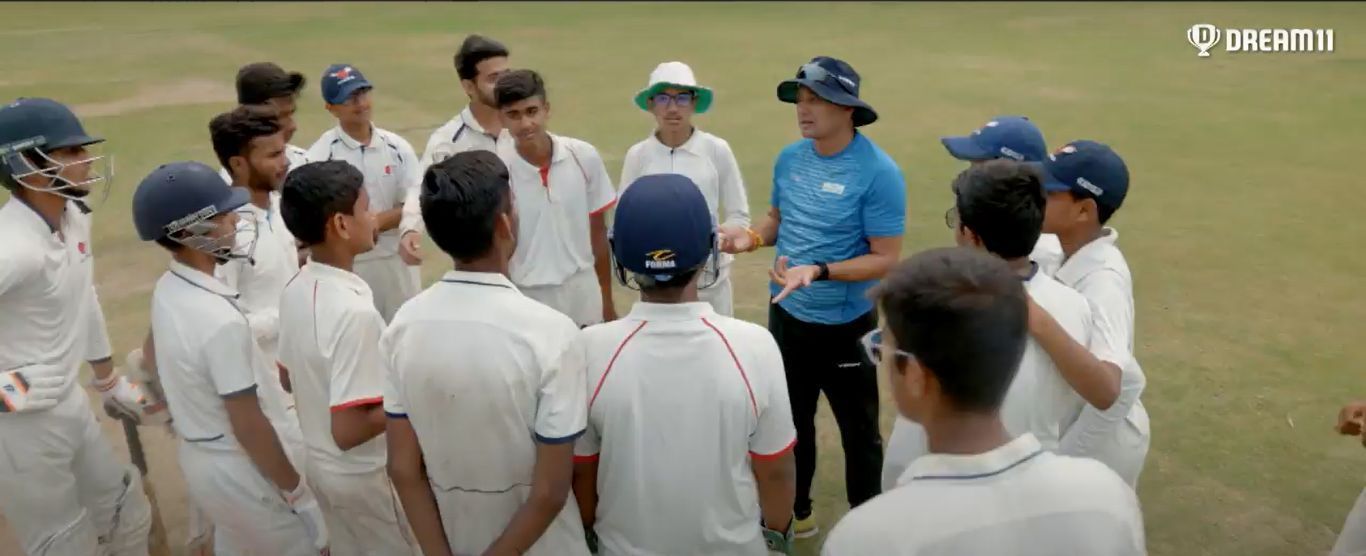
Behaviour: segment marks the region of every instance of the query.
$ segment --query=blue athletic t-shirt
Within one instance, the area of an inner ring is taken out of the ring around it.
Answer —
[[[811,139],[804,139],[790,145],[781,152],[775,163],[771,202],[780,212],[780,223],[775,257],[787,255],[792,266],[823,262],[830,264],[870,253],[869,238],[904,235],[906,192],[902,173],[892,158],[863,135],[857,132],[850,144],[841,152],[829,157],[818,155]],[[822,324],[842,324],[852,321],[873,309],[873,304],[865,294],[877,281],[847,282],[827,280],[796,290],[779,303],[781,307],[801,321]],[[782,289],[775,283],[770,283],[771,296]]]

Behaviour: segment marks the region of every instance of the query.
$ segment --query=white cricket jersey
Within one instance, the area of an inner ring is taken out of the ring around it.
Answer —
[[[468,105],[450,120],[435,130],[430,136],[420,160],[419,183],[426,168],[462,152],[481,150],[495,152],[499,140],[512,141],[508,134],[490,134],[476,119]],[[420,204],[420,187],[416,187],[409,191],[404,203],[404,209],[400,229],[401,233],[412,231],[425,232],[425,225],[422,219]]]
[[[594,265],[589,222],[590,215],[600,214],[615,205],[616,195],[601,157],[593,146],[581,140],[552,134],[552,161],[544,170],[529,163],[516,151],[515,141],[508,140],[498,143],[498,154],[508,168],[519,219],[518,245],[511,262],[511,279],[518,287],[558,286],[575,274]]]
[[[653,134],[630,148],[626,154],[619,183],[619,192],[623,193],[635,180],[644,175],[667,173],[684,175],[691,179],[701,190],[716,221],[724,225],[742,227],[750,226],[749,204],[743,180],[734,154],[725,140],[699,129],[695,129],[685,143],[676,148],[667,147]],[[723,254],[720,260],[722,269],[727,269],[733,260],[733,255]]]
[[[21,369],[37,374],[66,377],[68,393],[76,381],[82,361],[108,360],[112,352],[93,280],[93,252],[91,246],[91,217],[69,201],[58,230],[50,226],[39,213],[19,198],[12,196],[0,209],[0,295],[0,372]]]
[[[569,318],[522,295],[504,275],[452,271],[401,307],[379,341],[387,373],[383,408],[392,417],[407,417],[418,437],[428,475],[446,521],[447,534],[457,551],[482,552],[499,534],[529,494],[536,460],[536,443],[571,443],[582,434],[585,424],[587,389],[581,352],[573,348],[580,330]],[[540,554],[571,554],[571,547],[583,548],[582,525],[572,497],[537,545]]]
[[[241,450],[231,428],[223,398],[256,391],[258,378],[274,368],[265,359],[255,341],[246,317],[236,304],[238,293],[216,278],[172,260],[169,269],[157,282],[153,293],[151,315],[157,369],[172,414],[174,431],[184,440],[208,449]],[[282,422],[285,410],[270,396],[258,396],[264,413],[272,423]]]
[[[327,130],[309,149],[307,157],[310,162],[334,160],[344,160],[361,171],[364,176],[364,186],[368,194],[371,212],[378,213],[402,207],[410,192],[420,186],[421,169],[418,157],[409,143],[397,134],[372,126],[372,137],[369,145],[363,145],[337,127]],[[357,262],[394,256],[398,253],[399,227],[381,233],[374,249],[357,257]]]
[[[1016,374],[1001,408],[1001,418],[1013,437],[1031,432],[1046,449],[1056,451],[1063,435],[1079,415],[1086,402],[1064,378],[1046,351],[1030,336]],[[1083,296],[1042,272],[1036,271],[1025,283],[1025,288],[1031,298],[1053,318],[1073,339],[1093,353],[1097,358],[1122,365],[1122,360],[1111,343],[1113,339],[1097,321],[1098,315]]]
[[[285,147],[285,154],[289,162],[288,171],[292,171],[308,162],[307,157],[307,151],[300,147],[288,143]],[[220,168],[219,176],[227,183],[232,185],[233,179],[226,168]]]
[[[1103,313],[1110,324],[1119,344],[1132,353],[1134,346],[1135,317],[1132,276],[1125,257],[1116,245],[1119,235],[1118,231],[1112,228],[1104,228],[1103,235],[1082,247],[1070,257],[1065,259],[1057,236],[1052,234],[1042,234],[1030,258],[1039,262],[1044,272],[1050,274],[1066,285],[1080,292]]]
[[[590,392],[588,428],[576,445],[576,460],[598,461],[596,530],[603,555],[668,554],[765,555],[758,492],[750,458],[777,458],[792,448],[796,440],[781,354],[771,334],[761,326],[716,314],[708,303],[658,304],[639,302],[623,319],[587,328],[580,339],[587,362]]]
[[[311,260],[285,288],[280,301],[280,363],[288,370],[297,404],[296,409],[310,464],[339,474],[361,474],[379,470],[385,466],[387,452],[383,434],[343,452],[332,437],[331,412],[357,406],[382,403],[383,368],[378,343],[386,324],[374,306],[372,290],[360,277],[351,272]]]
[[[238,248],[245,251],[252,240],[256,241],[251,260],[235,259],[217,266],[214,274],[230,288],[239,292],[238,306],[246,314],[254,335],[269,360],[273,361],[276,353],[279,332],[278,317],[281,291],[298,270],[298,252],[294,237],[285,224],[280,209],[280,194],[274,191],[270,195],[270,208],[263,208],[249,202],[234,211],[240,215],[236,229]]]
[[[1093,460],[1061,456],[1048,452],[1028,433],[986,453],[974,455],[929,454],[914,461],[901,478],[900,485],[851,510],[831,531],[820,553],[824,556],[902,556],[1011,554],[1137,556],[1146,554],[1141,511],[1134,491],[1107,467]]]

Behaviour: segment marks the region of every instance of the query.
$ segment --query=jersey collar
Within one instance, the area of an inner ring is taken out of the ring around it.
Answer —
[[[1085,276],[1095,269],[1105,266],[1106,262],[1105,253],[1114,248],[1119,236],[1118,231],[1112,228],[1105,227],[1101,236],[1083,246],[1079,249],[1061,265],[1055,274],[1068,283],[1075,283],[1074,278],[1078,279]]]
[[[651,303],[642,301],[635,303],[627,318],[645,321],[680,321],[714,317],[715,313],[711,305],[705,302],[669,303]]]
[[[1002,474],[1032,459],[1044,451],[1040,443],[1031,433],[1026,433],[995,449],[981,454],[972,455],[928,454],[913,461],[899,479],[898,485],[904,484],[914,481],[944,481],[982,479]]]
[[[235,290],[214,277],[172,259],[170,263],[170,272],[194,286],[219,296],[235,300],[239,297],[239,293]]]
[[[347,288],[360,293],[370,290],[368,284],[355,273],[310,259],[301,270],[320,281],[334,281]]]
[[[444,274],[440,282],[448,284],[467,287],[482,287],[492,289],[509,289],[513,291],[519,291],[509,278],[503,274],[482,272],[472,272],[452,270]]]
[[[469,105],[468,105],[458,114],[457,118],[463,123],[463,125],[471,130],[486,135],[491,135],[481,125],[476,118],[475,118]]]
[[[354,150],[358,150],[363,146],[360,142],[353,138],[348,134],[339,125],[334,128],[336,137],[347,149]],[[377,139],[378,131],[372,123],[371,126],[371,144],[373,145]]]
[[[687,141],[676,148],[672,148],[662,143],[658,138],[656,133],[651,133],[648,139],[655,148],[661,150],[666,154],[672,151],[682,151],[694,154],[698,154],[696,148],[702,134],[702,130],[694,126],[693,130]]]

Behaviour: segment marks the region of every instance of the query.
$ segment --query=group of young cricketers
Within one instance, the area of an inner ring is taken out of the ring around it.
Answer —
[[[333,64],[321,76],[322,100],[338,122],[306,150],[293,146],[295,104],[307,80],[270,63],[249,64],[237,74],[238,105],[207,126],[220,170],[198,162],[168,162],[144,177],[133,195],[133,221],[139,237],[169,251],[172,263],[153,291],[150,334],[134,364],[144,385],[116,374],[93,281],[87,196],[98,181],[92,138],[67,107],[46,99],[20,99],[0,110],[0,178],[13,197],[0,211],[0,249],[0,484],[0,504],[29,554],[146,554],[149,514],[137,475],[116,463],[75,380],[80,361],[89,361],[108,409],[146,422],[171,421],[191,499],[191,542],[218,554],[788,554],[795,538],[814,536],[815,407],[824,392],[844,443],[849,514],[830,532],[823,554],[1143,554],[1142,517],[1134,491],[1150,443],[1142,371],[1135,359],[1133,280],[1109,222],[1127,198],[1130,177],[1122,159],[1105,144],[1080,139],[1049,152],[1039,129],[1027,118],[1001,115],[969,135],[943,139],[951,156],[971,163],[951,184],[954,203],[944,218],[959,247],[924,251],[900,263],[907,188],[897,163],[857,129],[879,118],[859,94],[860,76],[843,60],[815,57],[776,89],[779,100],[794,104],[803,139],[785,148],[775,164],[770,208],[754,222],[737,160],[727,141],[695,127],[692,117],[713,107],[713,95],[683,62],[660,63],[633,101],[656,120],[655,132],[628,150],[617,188],[592,144],[548,131],[552,103],[537,72],[510,69],[508,48],[486,37],[469,36],[453,59],[469,105],[433,133],[420,157],[402,137],[373,124],[375,87],[355,65]],[[768,328],[735,319],[730,267],[734,258],[773,245]],[[453,262],[453,269],[424,290],[418,282],[423,235]],[[889,378],[898,417],[885,453],[877,424],[879,371]],[[619,317],[611,295],[613,281],[640,292],[639,301]]]

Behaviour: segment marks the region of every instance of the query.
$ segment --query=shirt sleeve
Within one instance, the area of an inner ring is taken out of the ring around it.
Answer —
[[[723,225],[739,227],[749,227],[751,223],[747,193],[745,189],[743,179],[736,158],[727,142],[718,138],[716,146],[713,152],[713,163],[717,170],[720,199],[724,217]]]
[[[88,290],[87,296],[88,312],[85,360],[89,362],[98,362],[107,360],[112,357],[112,349],[107,331],[106,320],[101,307],[95,286],[92,284]]]
[[[389,417],[406,418],[407,414],[406,403],[404,399],[401,380],[396,363],[394,346],[395,342],[395,330],[390,326],[381,336],[379,344],[379,353],[381,365],[381,371],[384,377],[382,394],[384,410]]]
[[[378,313],[367,313],[352,311],[342,317],[333,346],[331,368],[329,403],[332,411],[336,411],[362,405],[370,405],[382,402],[384,391],[384,371],[378,346],[383,330],[383,319]]]
[[[772,175],[770,195],[770,206],[776,208],[780,207],[779,201],[780,193],[780,176],[783,174],[785,151],[775,159]]]
[[[620,177],[619,184],[618,195],[624,194],[628,187],[638,179],[641,175],[642,160],[641,147],[639,143],[630,148],[626,154],[623,163],[623,168]]]
[[[1134,342],[1134,333],[1133,329],[1134,317],[1132,293],[1129,284],[1119,273],[1109,269],[1103,269],[1088,275],[1078,283],[1076,289],[1085,296],[1088,300],[1103,316],[1113,334],[1113,343],[1132,353]]]
[[[198,350],[209,371],[209,376],[218,396],[227,397],[253,390],[257,384],[253,367],[255,358],[255,344],[249,328],[245,322],[234,322],[221,326],[219,330],[210,336],[210,340]]]
[[[591,420],[587,418],[588,410],[585,406],[585,423],[584,432],[576,441],[574,449],[574,462],[579,463],[597,461],[601,447],[601,440],[599,432],[594,426]],[[577,349],[586,354],[586,343],[584,337],[581,333],[576,341]],[[586,397],[589,390],[588,379],[588,373],[586,371],[583,386],[586,401]]]
[[[875,174],[862,208],[863,225],[866,236],[871,238],[884,237],[898,237],[904,234],[905,226],[906,186],[900,170],[894,167],[888,167]]]
[[[432,133],[429,137],[419,161],[419,167],[422,172],[433,164],[433,159],[435,150],[444,140],[446,126],[443,125]]]
[[[611,208],[616,202],[616,194],[612,183],[600,154],[589,144],[586,153],[580,155],[580,161],[588,179],[587,187],[588,205],[592,207],[591,214],[597,215]]]
[[[419,200],[422,178],[430,161],[425,153],[423,159],[419,160],[413,151],[411,145],[400,137],[398,141],[401,155],[405,160],[402,186],[403,192],[401,217],[399,226],[401,235],[410,231],[425,232],[425,226],[422,219]],[[432,149],[429,140],[428,152]]]
[[[15,253],[0,253],[0,297],[7,295],[11,290],[15,289],[26,280],[34,269],[34,265],[30,264]]]
[[[534,434],[537,442],[545,444],[559,444],[576,441],[585,430],[587,409],[586,356],[582,345],[577,339],[579,332],[575,329],[570,335],[566,344],[543,371],[538,394]]]
[[[751,343],[757,352],[752,365],[754,385],[760,389],[754,393],[758,414],[757,423],[750,436],[749,447],[752,457],[760,459],[777,457],[789,451],[796,444],[796,434],[789,399],[782,356],[773,338],[766,334],[756,334]]]

